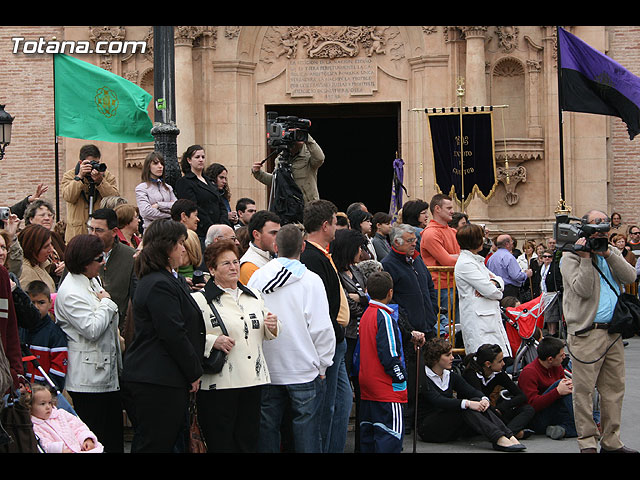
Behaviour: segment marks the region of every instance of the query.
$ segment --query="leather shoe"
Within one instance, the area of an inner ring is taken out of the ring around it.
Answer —
[[[597,453],[597,449],[594,447],[587,447],[589,448],[584,448],[580,449],[580,453]]]
[[[632,449],[625,446],[621,447],[621,448],[613,450],[606,450],[605,448],[601,447],[600,453],[640,453],[640,452],[637,451]]]
[[[502,446],[494,442],[493,447],[493,448],[498,451],[507,452],[519,452],[525,450],[526,448],[527,447],[522,444],[515,444],[507,446]]]

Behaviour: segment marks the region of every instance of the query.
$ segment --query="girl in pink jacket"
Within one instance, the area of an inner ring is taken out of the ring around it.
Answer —
[[[80,419],[64,410],[55,407],[50,390],[45,386],[38,384],[32,384],[32,393],[29,399],[31,415],[34,432],[39,438],[42,447],[46,453],[102,453],[104,448],[97,438]]]

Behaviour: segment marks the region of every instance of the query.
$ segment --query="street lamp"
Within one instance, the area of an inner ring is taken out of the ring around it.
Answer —
[[[6,146],[9,145],[11,138],[11,133],[12,125],[14,118],[8,113],[4,109],[4,105],[0,105],[0,160],[4,159],[4,154]]]

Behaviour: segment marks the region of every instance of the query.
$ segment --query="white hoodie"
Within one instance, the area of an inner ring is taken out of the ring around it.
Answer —
[[[332,364],[335,351],[335,336],[329,313],[329,309],[323,283],[319,276],[305,267],[300,261],[286,258],[275,258],[255,272],[248,283],[249,287],[257,289],[261,292],[266,308],[277,316],[283,327],[280,334],[276,339],[264,343],[263,348],[271,378],[271,383],[275,385],[286,385],[311,382],[319,375],[324,375],[327,368]]]

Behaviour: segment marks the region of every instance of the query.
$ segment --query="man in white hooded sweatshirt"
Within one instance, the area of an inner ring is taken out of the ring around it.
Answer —
[[[275,246],[277,257],[253,273],[247,285],[261,291],[267,309],[277,315],[283,326],[281,334],[273,341],[264,343],[263,349],[271,377],[271,384],[263,386],[259,446],[260,452],[279,452],[281,443],[280,431],[283,417],[288,404],[290,405],[290,416],[293,447],[296,453],[321,453],[320,414],[324,396],[324,377],[326,369],[333,363],[336,343],[323,282],[317,274],[309,270],[299,260],[304,244],[302,233],[297,226],[290,224],[282,227],[276,235]]]

